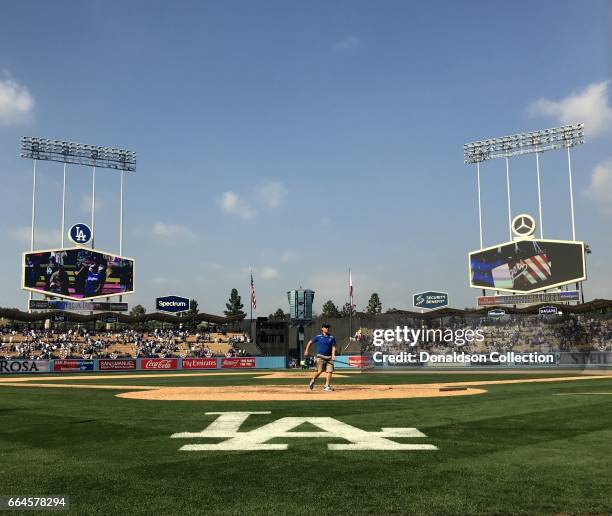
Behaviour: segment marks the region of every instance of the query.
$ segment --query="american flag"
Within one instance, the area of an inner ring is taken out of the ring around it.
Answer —
[[[256,296],[254,282],[252,271],[251,270],[251,275],[250,280],[251,280],[250,284],[251,304],[252,308],[256,310]]]
[[[354,298],[353,291],[352,275],[350,269],[349,270],[349,300],[351,308],[355,308]]]
[[[526,268],[524,272],[524,276],[530,284],[535,284],[539,282],[548,280],[551,276],[551,267],[546,254],[542,253],[525,260],[524,261]]]

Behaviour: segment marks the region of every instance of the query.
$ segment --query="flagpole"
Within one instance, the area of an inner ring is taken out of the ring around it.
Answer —
[[[351,343],[352,329],[352,308],[353,310],[352,301],[352,280],[351,271],[349,267],[349,343],[348,341],[349,347]]]
[[[251,341],[255,342],[254,341],[253,330],[253,281],[252,268],[250,271],[250,278],[251,282],[250,287],[250,333]]]

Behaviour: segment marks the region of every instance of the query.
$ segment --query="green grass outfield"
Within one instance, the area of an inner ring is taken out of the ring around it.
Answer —
[[[459,397],[350,401],[228,402],[134,400],[114,397],[118,390],[0,387],[0,495],[69,494],[72,514],[518,514],[612,514],[612,394],[571,395],[575,393],[612,393],[612,377],[564,382],[487,385],[485,394]],[[428,436],[417,440],[399,437],[396,441],[434,444],[438,451],[329,451],[326,444],[343,440],[320,438],[290,439],[287,451],[197,452],[179,451],[180,446],[203,441],[170,439],[171,433],[200,431],[216,418],[206,411],[271,411],[271,415],[252,415],[240,429],[246,431],[286,416],[328,416],[370,432],[386,427],[415,427]],[[101,380],[86,380],[94,384],[185,386],[304,384],[300,379],[256,380],[249,376],[214,376],[120,379],[110,374]],[[515,374],[439,374],[360,374],[334,382],[339,388],[344,383],[431,383],[521,378]],[[525,373],[530,378],[552,375]]]

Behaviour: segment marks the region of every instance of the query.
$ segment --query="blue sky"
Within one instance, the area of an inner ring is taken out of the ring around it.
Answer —
[[[4,252],[0,254],[0,305],[24,307],[28,295],[20,291],[20,253],[29,247],[31,163],[18,157],[20,136],[29,135],[128,148],[138,153],[138,170],[126,179],[126,255],[137,259],[137,293],[128,300],[151,308],[155,295],[176,294],[197,298],[203,311],[220,313],[232,287],[237,287],[248,305],[249,267],[255,271],[259,316],[287,305],[286,291],[301,285],[316,290],[317,307],[329,297],[339,304],[346,302],[348,267],[352,267],[357,305],[362,309],[372,291],[379,291],[384,307],[410,308],[412,293],[425,289],[447,290],[455,307],[473,306],[478,292],[467,286],[467,252],[478,247],[475,169],[463,164],[462,145],[467,141],[584,121],[588,142],[573,153],[577,237],[593,247],[585,296],[610,298],[612,287],[612,183],[610,55],[610,3],[602,1],[480,2],[331,1],[193,2],[33,2],[4,2],[0,26],[0,229]],[[562,153],[546,153],[542,159],[545,237],[571,238],[566,164]],[[59,245],[61,164],[40,164],[37,248]],[[500,160],[483,165],[483,202],[486,246],[507,240],[504,162]],[[104,170],[97,182],[96,245],[106,251],[118,251],[118,174]],[[534,156],[511,161],[513,212],[537,213]],[[69,167],[67,223],[89,221],[90,169]]]

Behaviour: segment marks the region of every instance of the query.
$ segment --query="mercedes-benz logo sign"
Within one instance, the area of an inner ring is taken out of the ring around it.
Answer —
[[[534,218],[527,214],[520,214],[515,217],[512,222],[512,230],[515,235],[519,237],[526,237],[530,236],[534,234],[536,228],[536,224]]]

